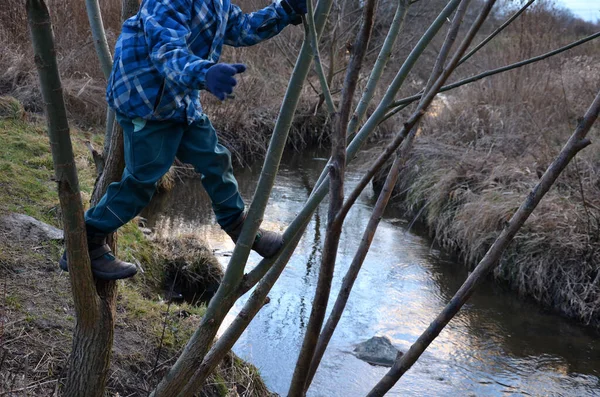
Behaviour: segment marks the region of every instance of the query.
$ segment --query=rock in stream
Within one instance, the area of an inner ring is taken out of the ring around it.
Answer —
[[[375,336],[364,342],[357,345],[354,350],[356,357],[370,364],[391,367],[398,355],[402,355],[403,353],[393,346],[390,340],[384,336],[381,337]]]

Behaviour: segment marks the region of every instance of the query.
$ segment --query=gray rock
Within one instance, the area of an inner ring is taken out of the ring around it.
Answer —
[[[144,227],[139,227],[139,229],[144,235],[148,236],[152,234],[153,233],[152,229]]]
[[[368,340],[357,345],[354,350],[356,357],[370,364],[391,367],[398,355],[402,355],[403,353],[393,346],[390,340],[386,336],[380,337],[375,336]]]
[[[63,241],[63,231],[54,227],[37,220],[35,218],[22,214],[11,213],[4,216],[0,216],[0,229],[16,240],[27,241],[34,243],[38,243],[44,241],[54,240]]]

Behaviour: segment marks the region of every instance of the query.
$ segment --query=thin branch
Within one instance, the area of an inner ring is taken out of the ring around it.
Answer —
[[[163,348],[167,324],[171,306],[173,299],[172,300],[175,285],[179,274],[179,269],[177,269],[171,286],[169,294],[170,294],[169,301],[166,308],[162,331],[158,349],[153,367],[150,373],[150,377],[153,377],[158,367],[161,352]]]
[[[321,61],[320,56],[314,18],[312,0],[306,0],[307,2],[308,11],[306,15],[302,15],[302,20],[305,30],[305,35],[309,38],[313,53],[313,60],[318,77],[321,85],[322,92],[330,114],[332,115],[336,113],[336,107],[335,107]]]
[[[302,86],[307,77],[312,59],[309,38],[305,37],[297,62],[291,77],[271,139],[263,167],[246,220],[223,279],[216,293],[211,300],[197,330],[188,342],[183,352],[171,369],[160,382],[152,395],[163,397],[182,395],[194,395],[201,387],[212,368],[218,364],[227,351],[219,352],[219,361],[202,364],[206,354],[213,343],[220,325],[238,297],[237,292],[243,279],[245,264],[263,217],[275,179],[288,135],[289,129],[299,101]],[[315,25],[318,37],[322,34],[333,0],[321,0],[318,5],[315,16]],[[261,308],[264,301],[264,297],[261,302]]]
[[[483,47],[496,36],[501,32],[508,26],[526,10],[529,6],[533,4],[536,0],[530,0],[524,5],[514,14],[506,21],[483,40],[468,53],[460,60],[458,66],[465,62],[473,55]]]
[[[113,61],[107,40],[100,7],[97,0],[85,0],[87,14],[96,52],[98,57],[101,69],[106,80],[108,80],[113,66]],[[104,158],[108,157],[109,145],[111,136],[115,122],[115,112],[111,108],[107,108],[105,131],[105,141],[103,153]]]
[[[453,89],[482,79],[490,76],[514,69],[543,60],[566,51],[600,37],[600,32],[596,32],[596,33],[554,50],[538,56],[521,61],[502,67],[483,72],[474,76],[467,78],[445,86],[440,89],[440,92],[445,92]],[[394,108],[407,105],[416,101],[422,97],[422,92],[393,102],[390,108]],[[387,115],[382,121],[383,121],[391,116]]]
[[[282,47],[280,42],[279,42],[278,38],[274,38],[273,41],[277,47],[284,57],[286,61],[291,67],[295,67],[295,64],[289,57],[287,53],[283,47]],[[320,93],[311,81],[307,78],[306,82],[308,82],[310,86],[317,95],[320,95]]]
[[[334,130],[332,134],[332,153],[329,165],[330,193],[327,227],[317,285],[308,324],[305,333],[303,343],[296,365],[288,396],[303,396],[310,385],[307,381],[308,373],[323,323],[331,289],[341,230],[343,222],[337,222],[337,215],[344,201],[344,179],[346,164],[346,132],[358,79],[370,40],[378,0],[368,0],[364,6],[361,21],[361,26],[352,47],[353,51],[348,67],[343,86],[340,112],[334,119]]]
[[[430,44],[433,38],[458,6],[460,0],[450,0],[427,30],[421,37],[408,56],[397,73],[383,97],[375,110],[358,132],[350,145],[349,149],[357,152],[364,142],[367,136],[378,126],[385,115],[389,103],[391,103],[390,96],[399,91],[408,75],[423,52]],[[316,185],[320,185],[324,180],[327,175],[323,172],[320,176]],[[364,104],[363,112],[366,112],[369,101]],[[353,126],[355,130],[358,126],[357,121]],[[347,158],[352,159],[354,155],[349,154]],[[352,136],[354,131],[350,131],[347,135]],[[383,57],[382,60],[387,61],[387,57]],[[372,97],[374,92],[368,94]],[[387,36],[392,40],[392,36]],[[385,64],[380,65],[383,68]],[[399,30],[400,25],[397,26]]]
[[[404,25],[405,18],[409,7],[406,0],[397,0],[398,2],[394,16],[387,34],[364,90],[363,94],[349,123],[347,132],[348,136],[352,136],[366,113],[368,106],[372,100],[377,86],[390,57],[398,36]]]
[[[374,235],[381,219],[399,175],[400,170],[404,165],[411,149],[416,129],[416,124],[404,143],[400,154],[396,158],[386,179],[383,190],[380,194],[358,249],[350,266],[343,280],[342,285],[335,302],[334,307],[318,340],[314,355],[308,373],[307,384],[310,384],[313,378],[330,341],[342,315],[354,284],[371,244]],[[441,74],[448,55],[455,40],[470,0],[462,0],[458,7],[454,18],[443,45],[439,53],[425,89],[427,92]],[[341,224],[343,217],[335,220]]]
[[[256,287],[238,315],[206,355],[201,365],[193,376],[199,380],[204,379],[220,361],[231,348],[263,305],[265,299],[287,264],[308,224],[313,213],[327,194],[329,185],[328,178],[324,178],[321,184],[315,185],[315,189],[304,206],[283,234],[284,244],[278,258],[263,259],[249,274],[245,275],[235,293],[236,298],[240,296],[256,284]],[[413,49],[394,78],[380,104],[347,148],[347,158],[351,161],[365,142],[369,135],[375,128],[379,119],[384,116],[385,111],[395,96],[422,53],[445,22],[459,4],[459,0],[450,0],[446,6],[435,19]],[[198,355],[192,355],[190,359],[197,359]]]
[[[397,360],[389,371],[369,393],[367,397],[376,397],[383,396],[418,359],[425,350],[459,311],[475,290],[485,279],[492,269],[497,266],[504,251],[544,196],[551,188],[559,176],[576,154],[591,143],[586,137],[588,132],[600,113],[600,91],[567,143],[543,175],[539,182],[529,194],[477,266],[443,310],[402,357]]]
[[[514,21],[517,17],[523,13],[535,0],[530,0],[522,7],[506,21],[502,25],[496,29],[476,46],[460,60],[458,64],[459,66],[466,61],[473,55],[486,45],[490,41],[495,37]],[[403,106],[403,107],[395,109],[386,115],[381,122],[383,122],[393,116],[406,107],[407,106]],[[441,93],[445,91],[444,87],[440,91]],[[425,90],[417,95],[423,95],[421,94],[427,90]]]
[[[434,98],[439,92],[440,88],[456,68],[460,58],[473,39],[475,35],[485,20],[496,0],[488,0],[485,4],[482,10],[468,32],[448,65],[443,71],[431,89],[423,99],[409,120],[404,125],[402,129],[385,149],[383,153],[372,163],[367,172],[361,179],[349,196],[338,216],[344,218],[359,196],[375,174],[391,156],[400,145],[411,130],[419,121],[424,114]]]

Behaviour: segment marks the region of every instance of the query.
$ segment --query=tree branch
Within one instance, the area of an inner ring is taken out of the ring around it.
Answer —
[[[305,205],[283,234],[284,244],[278,258],[263,259],[255,269],[245,276],[235,292],[237,297],[248,291],[257,282],[255,289],[239,314],[214,345],[204,359],[200,367],[194,376],[203,380],[219,362],[230,349],[262,306],[267,295],[285,267],[297,245],[312,215],[320,203],[327,196],[329,181],[325,178],[317,185]],[[367,138],[377,125],[377,120],[384,115],[385,111],[402,85],[408,74],[424,50],[447,19],[459,4],[459,0],[450,0],[419,41],[405,61],[386,92],[380,104],[376,110],[347,147],[347,159],[352,160]]]
[[[375,93],[375,89],[378,84],[382,74],[390,57],[399,33],[403,29],[404,22],[408,9],[408,0],[397,0],[398,3],[395,14],[381,49],[366,85],[364,92],[350,121],[347,132],[348,136],[352,136],[355,132],[359,124],[362,120]]]
[[[260,224],[271,192],[292,121],[299,99],[303,84],[308,74],[312,58],[312,53],[308,42],[309,38],[305,37],[300,54],[290,80],[270,143],[252,203],[249,208],[247,217],[222,282],[210,302],[198,328],[187,344],[183,352],[171,369],[158,385],[153,394],[158,397],[184,395],[193,395],[202,385],[208,375],[213,364],[199,365],[213,342],[220,325],[237,298],[236,293],[243,279],[245,265],[253,242]],[[333,0],[322,0],[317,7],[315,25],[318,37],[322,32]],[[217,357],[223,358],[226,351]]]
[[[313,60],[315,67],[321,86],[322,92],[330,114],[332,115],[336,113],[336,108],[332,98],[331,94],[321,61],[318,44],[317,34],[315,26],[313,10],[312,0],[306,0],[307,2],[308,11],[306,15],[302,15],[302,20],[305,31],[305,36],[309,38],[313,54]]]
[[[308,374],[308,385],[312,380],[342,315],[354,284],[371,244],[372,240],[388,202],[398,177],[400,170],[405,164],[408,152],[411,148],[412,139],[417,128],[415,126],[404,143],[400,154],[395,160],[387,176],[383,190],[380,194],[358,249],[350,266],[343,280],[342,285],[335,302],[334,307],[319,338]],[[462,0],[457,9],[456,15],[448,32],[442,48],[439,53],[425,89],[425,92],[429,90],[435,81],[440,75],[449,52],[455,40],[463,18],[470,0]]]
[[[490,70],[445,86],[440,89],[440,92],[445,92],[453,89],[482,79],[490,76],[514,69],[543,60],[566,51],[600,37],[600,31],[589,36],[549,52],[521,61],[502,67]],[[413,103],[422,97],[422,92],[396,101],[391,104],[390,108],[395,108]],[[382,121],[390,117],[387,115]]]
[[[600,91],[567,143],[519,208],[512,217],[486,254],[443,310],[402,357],[397,360],[388,372],[370,392],[367,397],[374,397],[383,396],[417,360],[425,350],[463,306],[475,290],[498,263],[504,251],[544,196],[550,189],[571,160],[576,154],[591,143],[586,137],[588,132],[600,113]]]
[[[524,5],[514,14],[506,21],[483,40],[461,59],[458,65],[460,65],[465,62],[473,55],[482,48],[490,41],[507,27],[517,18],[532,4],[537,0],[530,0]]]
[[[307,380],[309,375],[308,371],[314,356],[314,350],[320,334],[324,319],[331,288],[340,236],[343,222],[336,222],[337,216],[344,199],[344,179],[346,163],[346,132],[359,75],[369,43],[374,22],[374,16],[377,5],[377,0],[368,0],[363,8],[361,26],[353,45],[353,50],[346,73],[343,87],[340,112],[334,119],[334,130],[332,136],[332,152],[331,161],[329,165],[330,193],[327,228],[316,291],[309,320],[289,391],[289,396],[303,396],[310,385]]]

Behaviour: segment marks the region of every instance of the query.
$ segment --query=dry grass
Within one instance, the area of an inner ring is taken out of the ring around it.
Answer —
[[[153,240],[153,244],[158,250],[163,270],[166,275],[166,288],[172,287],[184,297],[185,301],[193,303],[206,302],[214,295],[224,275],[223,269],[208,247],[207,243],[192,235],[183,235],[176,238],[158,238]]]
[[[600,61],[592,46],[545,63],[492,78],[473,86],[451,93],[441,111],[424,121],[416,146],[396,189],[400,204],[413,216],[418,214],[441,246],[458,253],[469,267],[476,265],[558,152],[576,126],[577,118],[585,112],[600,85],[600,73],[595,66]],[[523,294],[566,315],[600,328],[600,253],[598,244],[600,237],[600,149],[593,145],[578,156],[547,195],[506,252],[494,275]],[[590,133],[592,141],[600,129],[597,125]],[[540,44],[532,37],[526,47]]]
[[[245,164],[261,159],[265,153],[293,65],[287,62],[296,58],[303,36],[301,27],[289,28],[274,40],[251,48],[225,48],[222,61],[247,63],[249,70],[241,76],[235,95],[236,99],[221,103],[210,95],[204,95],[203,106],[218,131],[221,141],[232,151],[235,164]],[[106,108],[104,91],[106,82],[100,70],[88,25],[84,2],[73,0],[49,0],[48,4],[52,15],[59,63],[69,116],[79,127],[91,128],[100,134],[103,130]],[[19,100],[29,112],[41,113],[43,108],[27,30],[27,23],[24,11],[24,0],[9,0],[0,11],[0,40],[2,44],[0,54],[0,95],[10,95]],[[328,130],[323,127],[326,121],[323,108],[315,117],[314,108],[319,99],[309,86],[305,91],[298,110],[298,114],[290,133],[289,147],[300,150],[309,145],[319,144],[327,140]],[[110,48],[113,48],[120,29],[120,1],[116,0],[100,1]],[[246,0],[237,3],[249,11],[268,5],[267,1]]]

